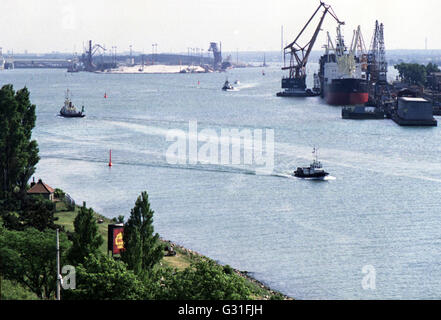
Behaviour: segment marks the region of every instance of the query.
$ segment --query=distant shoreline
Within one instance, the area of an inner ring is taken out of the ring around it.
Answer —
[[[200,66],[182,65],[164,65],[158,64],[156,65],[147,65],[121,66],[117,68],[104,71],[94,71],[94,73],[101,74],[168,74],[191,73],[205,73],[212,72]]]

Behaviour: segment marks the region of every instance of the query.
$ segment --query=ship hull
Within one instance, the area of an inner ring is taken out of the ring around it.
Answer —
[[[353,105],[364,104],[368,102],[369,97],[368,93],[350,93],[334,92],[330,92],[326,94],[326,102],[330,105]]]
[[[295,171],[293,175],[298,178],[306,179],[310,178],[311,179],[321,179],[325,178],[330,174],[326,172],[321,173],[307,174],[301,173],[303,172],[299,172]]]
[[[355,79],[352,78],[348,79],[333,79],[330,85],[326,86],[325,93],[325,98],[327,103],[331,105],[361,105],[367,103],[369,99],[368,88],[367,82],[362,79]]]
[[[60,114],[59,116],[67,118],[83,118],[86,116],[84,115],[72,115]]]

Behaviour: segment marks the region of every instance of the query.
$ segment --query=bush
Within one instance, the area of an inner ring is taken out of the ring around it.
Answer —
[[[131,270],[128,270],[126,264],[121,261],[115,260],[102,255],[98,256],[89,255],[85,260],[83,264],[78,265],[76,269],[76,282],[77,286],[75,290],[69,290],[63,291],[63,299],[72,300],[139,300],[152,298],[151,290],[147,290],[147,284],[139,279]]]
[[[183,271],[176,274],[165,282],[164,295],[163,299],[178,300],[251,300],[251,292],[246,284],[246,281],[232,271],[231,267],[224,267],[217,265],[214,261],[210,260],[201,259],[190,266]]]

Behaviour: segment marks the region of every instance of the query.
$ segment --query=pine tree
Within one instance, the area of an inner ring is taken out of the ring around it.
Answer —
[[[72,236],[72,240],[73,244],[68,254],[69,261],[74,265],[81,263],[91,254],[95,255],[99,253],[99,249],[103,242],[103,238],[98,232],[98,227],[93,209],[87,209],[85,204],[81,208],[74,221],[75,232]]]
[[[32,105],[29,98],[29,90],[25,88],[15,92],[12,85],[5,85],[0,90],[0,200],[8,197],[14,192],[22,198],[26,195],[27,183],[35,171],[35,167],[39,160],[38,151],[38,146],[35,140],[31,140],[32,132],[36,122],[35,105]]]
[[[127,222],[125,223],[123,237],[125,250],[122,253],[122,260],[127,263],[129,269],[133,270],[135,274],[139,274],[143,271],[149,271],[163,258],[163,247],[160,243],[158,233],[154,234],[153,221],[153,217],[154,211],[151,209],[147,192],[143,192],[138,198],[133,209],[131,211],[131,215]]]

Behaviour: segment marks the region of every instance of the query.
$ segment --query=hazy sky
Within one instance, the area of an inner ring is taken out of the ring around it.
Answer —
[[[26,49],[30,52],[72,51],[82,52],[83,43],[90,39],[109,48],[117,46],[119,52],[129,50],[129,45],[133,45],[133,50],[151,53],[152,43],[158,43],[158,52],[187,52],[188,47],[197,47],[207,50],[210,41],[222,41],[223,51],[281,50],[281,25],[284,25],[286,42],[291,41],[307,21],[319,4],[318,0],[157,0],[127,0],[121,1],[105,0],[1,0],[0,43],[4,53],[11,49],[15,52],[22,52]],[[386,49],[424,49],[426,37],[429,49],[441,49],[441,0],[329,0],[325,2],[331,5],[340,19],[345,21],[344,33],[349,42],[352,35],[352,30],[361,25],[366,45],[369,46],[376,18],[385,24]],[[336,25],[329,15],[323,29],[334,34]],[[324,43],[324,31],[315,48],[318,51]]]

